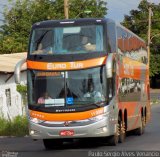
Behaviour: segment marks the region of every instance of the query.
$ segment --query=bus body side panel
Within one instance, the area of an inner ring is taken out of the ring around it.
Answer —
[[[122,110],[123,114],[123,120],[124,118],[124,113],[126,110],[127,114],[127,130],[132,130],[137,128],[140,127],[141,123],[141,116],[145,116],[146,120],[146,123],[150,118],[150,113],[149,92],[149,79],[148,67],[147,62],[148,58],[146,46],[143,40],[142,40],[137,36],[125,28],[121,26],[117,26],[117,44],[118,48],[117,61],[117,79],[118,85],[117,92],[117,96],[119,104],[119,110]]]

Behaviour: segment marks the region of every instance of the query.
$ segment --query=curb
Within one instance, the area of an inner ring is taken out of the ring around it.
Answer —
[[[0,136],[0,139],[5,138],[25,138],[30,136],[28,135],[24,135],[26,136]]]

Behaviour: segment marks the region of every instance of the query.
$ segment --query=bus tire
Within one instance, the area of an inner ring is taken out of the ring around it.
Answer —
[[[119,125],[117,123],[116,130],[115,134],[109,137],[108,142],[110,146],[116,146],[118,144],[119,138],[119,127],[118,129]]]
[[[139,136],[142,136],[140,135],[144,134],[145,128],[145,118],[143,117],[141,117],[141,126],[135,130],[135,134]]]
[[[126,137],[125,124],[123,121],[120,121],[119,124],[119,143],[123,143],[124,142]]]
[[[43,143],[46,150],[49,150],[54,149],[54,148],[63,144],[63,141],[60,139],[43,139]]]

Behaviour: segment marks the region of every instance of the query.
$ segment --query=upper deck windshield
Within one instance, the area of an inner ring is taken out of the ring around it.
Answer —
[[[57,72],[35,71],[36,70],[30,71],[28,71],[28,86],[29,104],[33,107],[32,109],[36,108],[38,110],[51,112],[56,109],[71,108],[79,108],[94,107],[96,108],[104,105],[105,104],[106,96],[106,83],[105,72],[104,67],[97,67],[97,68],[82,70],[75,71]]]
[[[31,55],[38,54],[42,55],[63,54],[72,54],[83,53],[100,51],[100,52],[104,51],[103,30],[103,26],[101,25],[86,25],[88,26],[83,26],[63,27],[43,28],[38,28],[33,30],[31,39],[30,48],[30,53]]]

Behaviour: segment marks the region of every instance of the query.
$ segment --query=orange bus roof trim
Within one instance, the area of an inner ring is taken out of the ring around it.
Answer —
[[[107,57],[105,57],[107,56],[103,57],[92,59],[82,61],[66,62],[43,62],[33,61],[27,60],[27,68],[31,69],[40,70],[54,70],[58,71],[63,70],[69,70],[84,69],[97,66],[104,65],[106,62]]]

